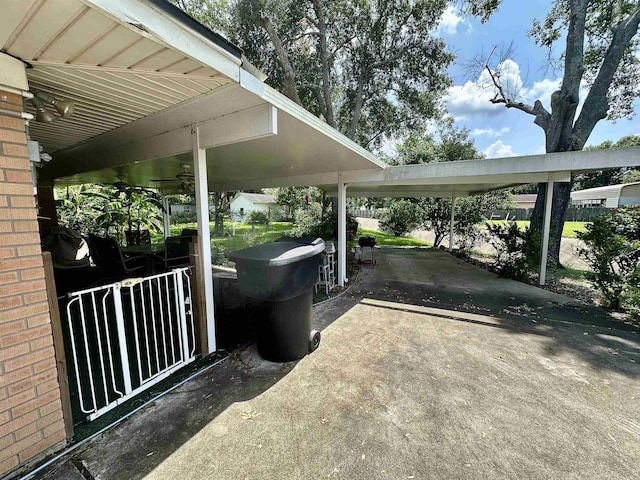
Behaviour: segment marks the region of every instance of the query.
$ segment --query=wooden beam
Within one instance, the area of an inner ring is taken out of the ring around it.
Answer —
[[[207,323],[204,286],[201,280],[203,267],[199,253],[199,237],[195,236],[189,245],[190,257],[190,263],[192,290],[192,297],[191,302],[196,333],[196,337],[195,341],[199,348],[199,352],[203,358],[208,354],[208,346]]]
[[[70,394],[68,373],[64,345],[64,340],[57,296],[51,252],[46,251],[42,253],[45,277],[45,280],[51,323],[58,378],[60,389],[64,425],[67,440],[71,439],[74,433]]]

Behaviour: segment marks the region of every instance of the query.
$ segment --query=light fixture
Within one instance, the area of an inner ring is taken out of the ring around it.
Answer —
[[[44,104],[38,98],[34,96],[34,97],[30,99],[36,109],[36,121],[44,123],[49,123],[54,121],[56,117],[53,113],[46,110]]]
[[[74,103],[71,101],[58,99],[52,95],[47,94],[43,92],[38,92],[34,95],[40,100],[55,107],[58,112],[62,118],[69,118],[74,112]]]

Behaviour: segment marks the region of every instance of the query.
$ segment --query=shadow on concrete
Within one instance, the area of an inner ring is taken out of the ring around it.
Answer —
[[[603,309],[583,305],[573,300],[524,284],[504,279],[465,263],[445,252],[434,250],[381,249],[377,257],[377,266],[364,266],[351,289],[342,296],[314,308],[314,327],[323,330],[355,307],[373,308],[372,312],[412,313],[435,325],[441,322],[452,322],[490,328],[516,335],[533,335],[545,338],[543,356],[550,359],[568,352],[578,357],[594,369],[612,371],[633,379],[640,376],[640,339],[636,328],[616,321]],[[231,355],[229,359],[173,391],[116,427],[106,432],[101,438],[74,452],[73,456],[37,478],[69,478],[69,465],[84,466],[93,478],[110,479],[139,479],[148,475],[202,431],[222,428],[213,421],[233,406],[234,416],[240,411],[243,420],[250,422],[255,412],[241,404],[258,398],[284,379],[299,362],[277,364],[261,360],[254,345]],[[220,431],[213,434],[223,443],[227,432]],[[481,340],[491,343],[491,336],[483,334]],[[79,480],[83,478],[76,467]],[[423,348],[416,344],[414,351]],[[321,367],[330,370],[330,364]]]
[[[352,297],[360,295],[367,298],[423,307],[437,307],[420,313],[436,318],[477,324],[508,331],[514,334],[529,334],[543,336],[549,340],[545,351],[550,358],[565,352],[574,353],[594,368],[611,370],[632,378],[640,378],[640,330],[636,326],[622,321],[605,308],[584,304],[576,300],[526,284],[502,278],[465,262],[441,250],[420,248],[413,249],[382,248],[377,256],[377,267],[364,267],[359,282],[351,292]],[[402,310],[401,306],[375,305],[380,308]],[[462,313],[475,315],[462,317]]]

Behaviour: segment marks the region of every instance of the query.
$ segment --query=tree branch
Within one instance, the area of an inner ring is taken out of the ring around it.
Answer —
[[[331,68],[327,43],[327,26],[320,0],[313,0],[313,7],[316,15],[319,34],[318,40],[322,66],[322,97],[324,98],[323,105],[324,115],[326,123],[335,128],[335,122],[331,95],[330,72]]]
[[[295,72],[291,64],[287,53],[277,33],[274,25],[270,18],[263,12],[261,12],[259,23],[266,31],[275,49],[278,60],[284,71],[284,93],[291,99],[300,105],[302,104],[298,92],[295,76]]]
[[[627,47],[633,37],[637,33],[640,22],[640,0],[636,7],[626,20],[621,21],[615,29],[613,36],[597,75],[590,89],[580,114],[573,127],[572,138],[574,148],[581,150],[598,121],[606,118],[609,107],[607,99],[607,93]]]

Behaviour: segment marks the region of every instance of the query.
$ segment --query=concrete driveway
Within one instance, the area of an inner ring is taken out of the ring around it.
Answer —
[[[298,362],[275,364],[260,360],[253,347],[186,384],[75,453],[73,457],[38,478],[154,479],[425,479],[479,478],[548,479],[640,478],[640,338],[635,328],[614,322],[605,311],[527,285],[503,279],[462,262],[442,251],[421,249],[379,249],[377,266],[364,266],[353,288],[341,297],[314,308],[314,322],[324,331],[320,349]]]

